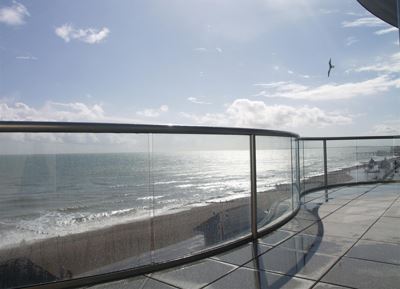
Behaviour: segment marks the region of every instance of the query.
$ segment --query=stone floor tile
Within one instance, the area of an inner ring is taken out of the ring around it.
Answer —
[[[341,256],[358,240],[354,239],[349,239],[340,237],[326,236],[328,235],[318,236],[314,235],[298,234],[289,239],[277,247],[286,248],[299,251],[308,252],[315,252],[323,254],[338,256]]]
[[[229,251],[225,253],[220,254],[213,257],[212,258],[232,264],[240,266],[248,262],[252,259],[264,253],[273,247],[261,244],[257,244],[255,241],[235,249]]]
[[[259,238],[259,242],[262,243],[272,246],[274,246],[280,243],[294,235],[295,233],[291,231],[279,230],[277,230],[263,237]]]
[[[364,239],[376,241],[389,242],[396,243],[400,244],[400,223],[398,218],[382,217],[370,228],[363,238]]]
[[[192,263],[185,265],[154,273],[150,276],[153,278],[172,285],[182,288],[189,288],[193,289],[202,287],[221,277],[227,273],[237,268],[237,266],[231,265],[213,260],[209,259],[206,259],[199,262]]]
[[[362,225],[348,224],[332,222],[321,221],[314,224],[303,231],[302,233],[311,235],[324,236],[322,235],[335,236],[342,237],[352,239],[356,239],[360,237],[367,231],[369,226]]]
[[[390,208],[386,212],[384,215],[384,216],[391,217],[395,217],[400,218],[400,204],[398,205],[396,205],[398,204],[394,205]]]
[[[398,289],[400,282],[400,266],[356,259],[343,257],[322,279],[322,281],[339,285],[362,289],[375,289],[379,288],[390,289]]]
[[[356,244],[345,256],[350,257],[364,259],[374,261],[396,264],[400,265],[400,245],[396,244],[386,243],[364,240],[359,240]]]
[[[356,206],[352,206],[350,202],[349,204],[337,210],[335,213],[342,214],[348,214],[367,215],[377,217],[381,216],[385,211],[387,207],[383,208],[379,207],[370,207]]]
[[[344,287],[336,285],[327,284],[327,283],[320,282],[316,284],[313,288],[314,289],[345,289],[349,287]]]
[[[369,227],[370,226],[376,221],[378,217],[362,214],[356,215],[358,214],[343,214],[339,212],[335,212],[325,218],[324,217],[324,222],[332,222],[345,224],[349,224],[365,226]]]
[[[306,253],[301,251],[297,251],[276,247],[275,248],[262,255],[256,259],[246,264],[245,267],[247,267],[259,270],[271,271],[287,275],[317,280],[334,264],[338,257],[317,254],[313,252]]]
[[[297,218],[296,217],[284,225],[281,229],[296,232],[298,232],[316,222],[313,221]]]
[[[89,287],[85,287],[85,288],[90,289],[171,289],[176,288],[178,287],[171,286],[161,282],[149,278],[144,276],[134,278],[126,279],[119,281],[111,282],[93,286]]]
[[[210,289],[304,289],[311,288],[314,283],[313,281],[296,278],[269,272],[259,271],[251,269],[245,268],[240,268],[232,272],[221,279],[203,288]]]

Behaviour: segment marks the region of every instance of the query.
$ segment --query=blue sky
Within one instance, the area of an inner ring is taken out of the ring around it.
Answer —
[[[400,103],[399,92],[400,55],[397,30],[371,15],[354,0],[328,1],[306,0],[261,0],[137,1],[125,0],[113,1],[93,0],[81,1],[0,1],[0,120],[43,120],[117,122],[249,127],[289,130],[308,136],[387,134],[400,134]],[[327,75],[329,57],[335,66],[329,79]]]

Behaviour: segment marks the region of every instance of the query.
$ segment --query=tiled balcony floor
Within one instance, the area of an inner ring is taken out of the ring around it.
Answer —
[[[279,230],[254,242],[221,255],[183,266],[132,279],[96,286],[91,288],[225,288],[233,289],[254,288],[305,288],[324,289],[354,288],[389,289],[400,288],[400,184],[395,184],[348,187],[332,190],[327,194],[323,191],[316,192],[306,198],[297,216]]]

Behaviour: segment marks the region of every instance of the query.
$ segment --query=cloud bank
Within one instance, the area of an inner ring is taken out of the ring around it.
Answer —
[[[298,107],[283,105],[268,105],[261,101],[254,101],[247,99],[237,99],[227,107],[224,113],[216,114],[209,113],[202,115],[189,114],[185,113],[181,113],[182,117],[189,119],[200,125],[212,125],[260,128],[287,129],[298,128],[304,126],[319,127],[323,127],[331,125],[343,125],[352,123],[352,117],[347,115],[331,112],[327,112],[316,107],[302,106]]]
[[[80,102],[70,103],[48,102],[42,107],[38,109],[21,102],[18,102],[14,104],[0,103],[0,120],[17,121],[91,121],[106,121],[112,119],[105,116],[103,108],[99,104],[89,105]]]

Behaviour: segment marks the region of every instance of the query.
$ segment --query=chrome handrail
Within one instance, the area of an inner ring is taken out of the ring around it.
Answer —
[[[266,136],[289,137],[299,138],[299,135],[291,132],[283,131],[262,129],[244,128],[197,126],[165,125],[136,124],[116,123],[95,123],[73,122],[42,122],[10,121],[0,121],[0,132],[4,132],[47,133],[143,133],[166,134],[203,134],[226,135],[251,135]]]
[[[373,135],[375,136],[352,136],[332,137],[301,137],[300,136],[299,141],[321,141],[325,140],[329,141],[340,140],[365,140],[372,139],[370,140],[377,139],[396,139],[400,138],[400,135],[395,135],[379,136]]]

